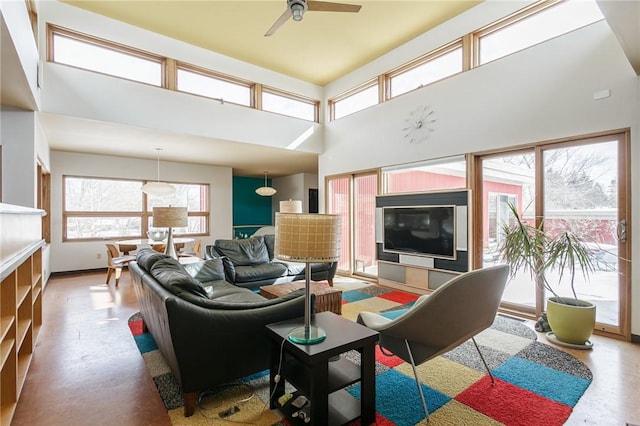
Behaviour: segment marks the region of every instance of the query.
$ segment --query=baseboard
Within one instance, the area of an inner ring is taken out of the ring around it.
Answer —
[[[77,270],[71,271],[51,272],[50,277],[62,276],[77,275],[88,273],[102,272],[106,272],[107,268],[94,268],[96,269],[91,269]]]
[[[631,342],[634,343],[640,343],[640,335],[631,334]]]

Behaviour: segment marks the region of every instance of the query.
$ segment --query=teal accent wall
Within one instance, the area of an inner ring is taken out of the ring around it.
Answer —
[[[263,197],[255,193],[256,189],[264,185],[264,178],[257,178],[233,176],[233,215],[234,239],[242,236],[239,234],[251,235],[261,226],[265,226],[272,225],[272,197]],[[255,227],[245,228],[236,228],[243,225],[260,225]],[[268,185],[272,185],[271,179],[267,179]]]

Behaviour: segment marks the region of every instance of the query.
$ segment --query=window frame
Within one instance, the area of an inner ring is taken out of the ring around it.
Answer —
[[[409,93],[450,77],[464,72],[465,55],[463,39],[460,38],[449,43],[439,47],[423,55],[384,74],[385,86],[385,100],[389,100],[402,95]],[[460,71],[426,84],[422,84],[415,88],[399,94],[392,96],[391,92],[392,88],[392,79],[413,70],[458,49],[462,49],[461,53],[462,59]]]
[[[319,111],[320,101],[307,97],[306,97],[289,92],[283,90],[261,85],[259,93],[260,95],[260,110],[299,119],[315,122],[319,122]],[[312,120],[304,119],[306,118],[296,117],[277,111],[265,110],[263,107],[263,100],[262,93],[267,93],[272,95],[290,99],[294,101],[305,103],[312,106],[314,111]]]
[[[202,97],[245,107],[256,108],[255,94],[256,88],[256,83],[214,71],[206,68],[180,61],[175,61],[175,90],[178,92]],[[220,97],[218,98],[196,93],[185,91],[178,89],[178,71],[182,70],[193,73],[219,81],[243,87],[249,89],[249,94],[248,105],[240,104]]]
[[[155,87],[168,88],[167,58],[160,55],[153,54],[144,50],[138,49],[112,41],[89,35],[48,23],[47,24],[47,50],[46,55],[47,61],[61,65],[122,79]],[[157,85],[150,83],[104,72],[55,61],[55,47],[54,38],[56,35],[63,37],[93,46],[110,50],[116,52],[152,62],[160,64],[160,83]]]
[[[361,84],[328,100],[329,114],[329,121],[333,121],[350,115],[371,107],[382,102],[381,99],[384,99],[384,87],[381,87],[381,81],[385,81],[381,76],[380,78],[376,77]],[[378,86],[378,103],[366,107],[340,117],[336,118],[335,113],[335,108],[337,104],[375,86]]]
[[[546,39],[532,45],[525,47],[483,63],[480,62],[481,50],[481,41],[483,37],[493,34],[513,25],[517,25],[520,22],[537,14],[544,12],[570,0],[543,0],[528,6],[483,27],[471,33],[473,48],[472,67],[477,67],[521,51],[540,43],[544,42],[567,33],[562,33]]]
[[[335,111],[336,104],[378,83],[379,95],[378,105],[406,93],[410,93],[441,80],[437,80],[417,88],[391,97],[391,78],[434,59],[439,51],[445,54],[458,47],[462,47],[462,72],[451,75],[460,74],[480,66],[480,39],[485,36],[539,13],[570,0],[543,0],[531,4],[509,15],[466,34],[433,50],[372,79],[327,100],[328,121],[333,121],[363,110],[370,106],[346,115],[336,118]],[[529,46],[511,53],[516,53],[532,46]],[[551,37],[538,43],[549,40],[555,37]],[[445,52],[448,48],[452,49]]]
[[[62,242],[77,242],[104,241],[105,237],[73,238],[68,237],[67,223],[68,219],[73,217],[88,218],[129,217],[140,217],[141,227],[139,235],[124,235],[107,237],[110,240],[140,238],[146,238],[147,231],[151,228],[149,219],[153,216],[153,211],[147,209],[149,205],[149,196],[140,190],[140,199],[142,210],[132,211],[75,211],[66,209],[66,193],[67,189],[66,180],[68,178],[94,180],[139,182],[141,187],[145,184],[154,180],[150,179],[134,179],[79,175],[62,175]],[[196,217],[205,219],[205,227],[204,232],[194,233],[181,233],[175,235],[193,237],[210,236],[210,226],[211,204],[209,193],[210,185],[207,183],[196,183],[172,182],[164,181],[170,184],[183,185],[193,185],[200,186],[202,191],[207,192],[206,211],[188,211],[188,218]]]

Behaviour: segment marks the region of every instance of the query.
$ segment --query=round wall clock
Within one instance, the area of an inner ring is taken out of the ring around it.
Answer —
[[[418,143],[426,140],[435,129],[434,127],[435,119],[434,115],[435,111],[428,105],[424,105],[416,108],[410,112],[409,116],[405,120],[405,126],[403,129],[404,138],[410,142],[408,143]]]

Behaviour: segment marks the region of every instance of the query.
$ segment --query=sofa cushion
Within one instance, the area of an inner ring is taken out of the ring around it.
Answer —
[[[184,293],[209,299],[207,292],[201,283],[189,275],[179,262],[171,257],[166,258],[159,260],[153,264],[150,271],[151,275],[165,288],[179,297]]]
[[[225,280],[225,273],[222,261],[219,257],[214,259],[209,259],[191,263],[184,265],[184,268],[188,274],[205,286],[209,282],[221,280]]]
[[[162,253],[156,251],[151,248],[143,248],[138,251],[136,255],[136,262],[144,269],[150,272],[153,265],[159,260],[169,258],[169,256]]]
[[[244,283],[276,278],[287,275],[287,269],[284,264],[277,262],[273,262],[269,263],[264,263],[259,265],[247,266],[235,266],[235,282],[240,283]]]
[[[250,238],[238,240],[216,240],[214,245],[217,252],[222,256],[226,256],[237,266],[254,265],[269,262],[269,255],[262,235]]]
[[[274,258],[275,236],[274,234],[265,234],[267,235],[263,235],[264,241],[267,248],[269,259],[271,262]]]
[[[279,260],[275,262],[282,263],[287,269],[287,275],[301,275],[305,273],[305,269],[306,265],[305,263],[294,262],[280,261]],[[327,271],[331,268],[331,263],[310,263],[312,273]]]
[[[185,295],[185,299],[195,304],[209,309],[230,310],[247,310],[264,308],[304,296],[304,289],[298,290],[277,298],[267,299],[246,289],[241,289],[248,293],[238,294],[236,298],[229,294],[229,297],[222,298],[217,298],[213,300],[200,298],[189,294]],[[255,315],[260,315],[260,311],[255,311]],[[312,294],[313,303],[315,303],[314,295]]]

